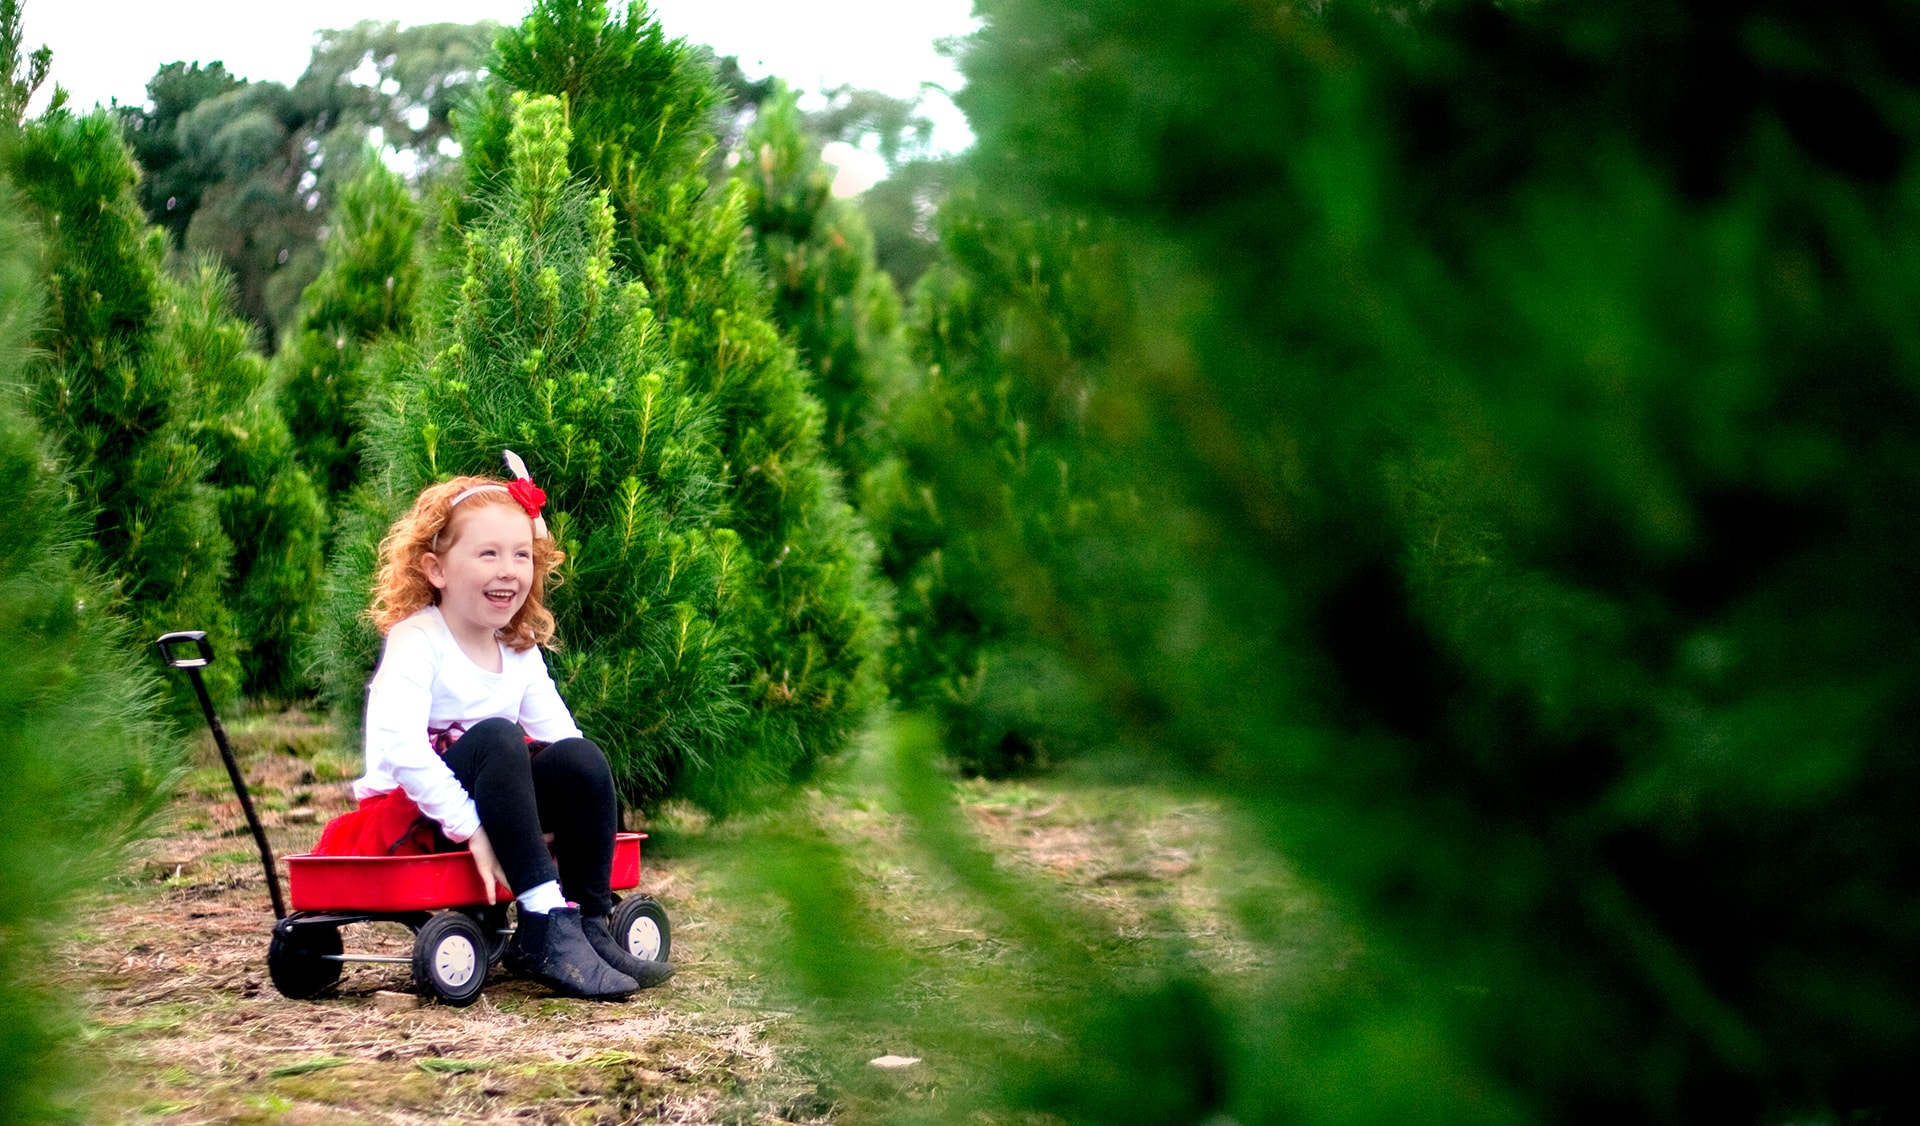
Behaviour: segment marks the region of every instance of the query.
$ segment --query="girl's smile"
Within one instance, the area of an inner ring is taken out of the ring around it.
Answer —
[[[508,626],[531,594],[534,570],[532,521],[517,506],[485,504],[459,508],[441,535],[442,549],[421,556],[421,569],[438,592],[441,613],[462,649],[482,667],[496,672],[501,664],[495,632]]]

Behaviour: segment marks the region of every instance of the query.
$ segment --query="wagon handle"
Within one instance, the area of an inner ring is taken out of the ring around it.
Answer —
[[[247,788],[200,671],[214,660],[213,650],[204,631],[178,631],[163,635],[154,644],[168,668],[185,670],[191,680],[250,828],[260,854],[277,920],[286,918],[286,912],[272,850],[254,808]],[[172,646],[191,641],[197,648],[198,656],[177,657]]]

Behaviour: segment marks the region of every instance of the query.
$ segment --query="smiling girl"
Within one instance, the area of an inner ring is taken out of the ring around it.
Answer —
[[[371,616],[386,639],[366,707],[366,773],[353,788],[364,809],[371,805],[416,806],[439,848],[467,845],[493,903],[497,888],[512,889],[521,916],[506,958],[509,966],[571,996],[612,999],[671,977],[670,965],[634,958],[614,939],[607,925],[616,807],[611,771],[600,748],[581,736],[546,667],[540,648],[553,644],[554,618],[544,605],[545,585],[562,556],[539,514],[545,497],[510,451],[511,482],[470,475],[427,487],[384,539]]]

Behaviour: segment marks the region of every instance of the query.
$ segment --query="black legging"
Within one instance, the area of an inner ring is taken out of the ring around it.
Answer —
[[[583,738],[563,739],[531,754],[522,728],[506,719],[485,720],[463,734],[445,753],[443,758],[475,802],[481,822],[514,891],[521,892],[557,878],[566,897],[579,904],[582,917],[606,916],[611,910],[610,877],[616,821],[616,799],[610,768],[599,746]],[[542,834],[554,833],[552,857]]]

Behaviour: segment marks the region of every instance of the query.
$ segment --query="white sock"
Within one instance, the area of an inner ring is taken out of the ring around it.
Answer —
[[[532,888],[516,897],[518,903],[523,911],[538,914],[546,914],[558,908],[564,908],[567,904],[557,881],[550,880]]]

